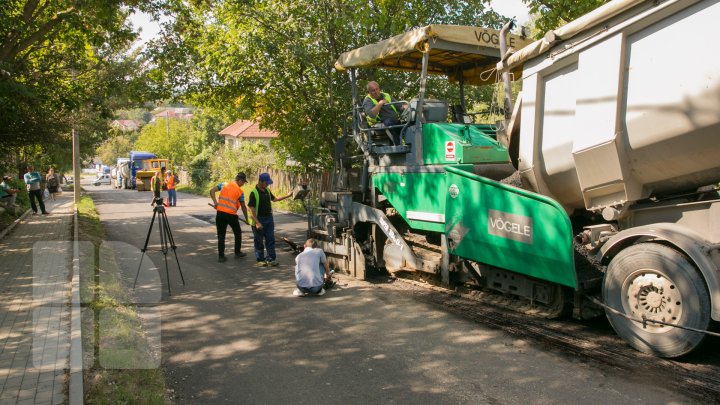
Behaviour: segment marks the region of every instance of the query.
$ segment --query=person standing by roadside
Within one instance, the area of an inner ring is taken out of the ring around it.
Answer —
[[[38,211],[38,205],[43,215],[47,215],[50,214],[46,211],[41,186],[41,182],[42,178],[40,174],[34,170],[33,166],[28,166],[27,171],[24,175],[24,180],[28,192],[32,210],[34,215],[36,215]]]
[[[168,206],[172,206],[172,207],[176,206],[177,194],[176,195],[177,176],[175,176],[171,170],[166,171],[165,183],[168,195]]]
[[[154,177],[151,178],[150,184],[150,188],[153,193],[154,197],[154,199],[157,199],[161,197],[162,185],[163,184],[160,171],[156,171]]]
[[[228,224],[231,228],[234,235],[234,246],[235,258],[245,257],[246,253],[241,252],[241,237],[242,235],[237,210],[241,209],[247,222],[248,214],[244,199],[244,193],[241,188],[247,181],[245,173],[238,173],[235,178],[235,182],[223,182],[214,187],[210,191],[210,196],[213,202],[213,205],[216,210],[216,222],[218,245],[218,262],[223,262],[227,261],[225,254],[225,239]],[[216,200],[215,193],[220,192],[219,198]]]
[[[46,185],[49,193],[53,201],[55,201],[59,190],[60,183],[59,178],[52,167],[50,167],[46,176]]]
[[[292,191],[283,197],[275,197],[267,187],[273,183],[268,173],[261,173],[259,177],[258,183],[251,193],[249,198],[248,205],[250,212],[250,217],[248,222],[251,226],[253,231],[256,261],[258,266],[277,266],[275,247],[274,224],[271,202],[279,202],[292,196]],[[267,249],[267,255],[265,255],[265,249]]]

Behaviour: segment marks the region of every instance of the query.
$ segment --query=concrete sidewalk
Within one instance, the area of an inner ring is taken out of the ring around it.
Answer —
[[[0,241],[0,404],[60,404],[68,402],[67,392],[70,346],[70,307],[71,289],[73,204],[71,193],[66,193],[55,202],[45,201],[50,215],[28,215]]]

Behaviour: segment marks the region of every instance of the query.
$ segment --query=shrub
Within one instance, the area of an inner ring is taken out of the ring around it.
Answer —
[[[219,182],[224,181],[233,180],[238,172],[244,172],[249,178],[254,177],[262,170],[266,167],[272,165],[274,158],[273,152],[264,143],[248,141],[244,141],[236,148],[221,147],[216,155],[210,161],[211,180]]]
[[[209,166],[211,155],[212,155],[210,150],[205,150],[194,158],[193,158],[189,166],[190,177],[191,181],[195,187],[201,187],[210,180],[210,173]]]

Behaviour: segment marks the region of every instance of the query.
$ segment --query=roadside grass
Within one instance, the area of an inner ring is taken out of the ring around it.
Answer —
[[[78,206],[79,240],[91,242],[94,252],[81,252],[80,287],[81,302],[87,303],[83,308],[82,325],[83,331],[85,404],[169,404],[162,369],[155,366],[159,361],[159,348],[151,349],[143,327],[142,319],[136,306],[128,303],[133,301],[118,275],[117,265],[111,252],[103,252],[103,268],[100,268],[100,247],[105,235],[92,199],[84,194]]]
[[[181,184],[176,187],[176,191],[181,192],[188,193],[196,195],[200,195],[209,196],[209,190],[211,187],[204,185],[197,186],[197,185]]]

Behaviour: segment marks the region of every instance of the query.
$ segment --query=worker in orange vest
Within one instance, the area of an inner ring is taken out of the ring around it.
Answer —
[[[221,183],[211,189],[210,194],[216,213],[216,226],[217,230],[219,262],[223,262],[227,261],[225,254],[225,237],[228,224],[234,233],[234,245],[235,259],[245,257],[246,253],[241,252],[241,232],[237,210],[241,209],[247,222],[248,214],[244,199],[244,193],[241,188],[247,181],[245,173],[238,173],[234,181]],[[219,198],[216,199],[215,193],[220,192]]]
[[[176,195],[177,176],[173,174],[172,170],[168,170],[166,174],[165,183],[166,188],[168,193],[168,200],[167,198],[168,206],[176,207],[177,193]]]

